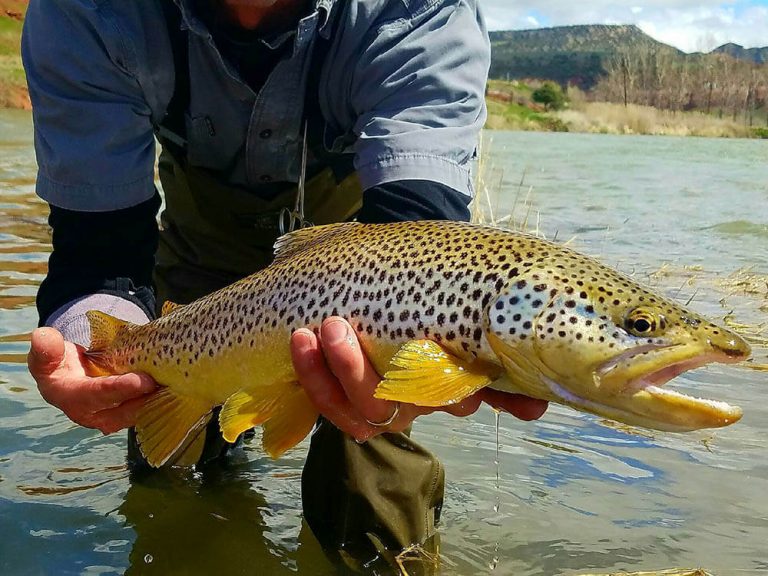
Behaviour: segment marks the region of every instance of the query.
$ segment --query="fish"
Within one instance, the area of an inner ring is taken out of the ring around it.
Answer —
[[[185,305],[166,303],[160,317],[144,325],[133,325],[98,311],[87,311],[92,337],[85,358],[93,376],[144,371],[162,386],[145,403],[137,416],[136,433],[142,452],[151,466],[188,463],[199,453],[208,421],[218,413],[219,427],[228,443],[255,426],[263,426],[262,445],[274,459],[308,436],[319,414],[298,382],[290,357],[290,335],[302,326],[317,331],[325,318],[338,315],[350,321],[362,348],[382,378],[373,395],[377,398],[429,407],[449,406],[486,387],[554,402],[629,425],[675,432],[726,426],[740,420],[743,411],[722,401],[699,399],[670,389],[663,384],[684,372],[712,363],[736,363],[750,356],[750,346],[738,334],[641,285],[629,277],[567,247],[527,234],[461,222],[422,221],[385,224],[344,223],[300,229],[276,240],[273,264],[223,289]]]

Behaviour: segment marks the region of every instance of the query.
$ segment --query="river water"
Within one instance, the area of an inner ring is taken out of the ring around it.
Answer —
[[[485,409],[465,420],[438,414],[416,422],[414,436],[441,456],[448,474],[447,499],[441,524],[441,574],[554,575],[701,566],[716,574],[768,574],[768,373],[733,367],[709,367],[678,377],[676,387],[744,406],[744,420],[725,430],[676,435],[626,429],[556,406],[536,423],[523,423],[502,415],[497,443],[494,412]],[[33,195],[35,170],[30,117],[26,113],[0,112],[0,574],[334,574],[301,518],[300,477],[305,447],[271,463],[253,442],[220,469],[204,476],[195,473],[160,475],[135,483],[124,465],[124,436],[107,436],[75,426],[40,398],[25,366],[28,334],[37,323],[33,297],[45,272],[50,240],[46,206]],[[768,145],[761,141],[495,132],[485,138],[486,177],[496,218],[512,213],[517,224],[569,243],[717,319],[731,312],[740,323],[758,325],[768,319]],[[756,348],[756,361],[766,363],[766,349]]]

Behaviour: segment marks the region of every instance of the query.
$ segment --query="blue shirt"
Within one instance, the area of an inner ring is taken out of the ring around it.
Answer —
[[[302,114],[312,55],[320,37],[329,41],[318,83],[319,106],[324,120],[324,144],[328,151],[351,154],[364,189],[399,180],[430,180],[471,195],[470,171],[478,134],[485,120],[484,92],[490,56],[488,37],[475,0],[317,0],[313,9],[290,35],[264,40],[275,45],[291,43],[257,94],[220,52],[205,24],[196,17],[192,0],[177,0],[182,12],[182,27],[189,30],[190,98],[186,127],[188,161],[195,165],[227,172],[233,184],[256,188],[266,182],[297,182]],[[37,193],[49,203],[72,211],[108,211],[134,206],[151,198],[154,192],[155,128],[162,122],[174,89],[174,61],[160,0],[31,0],[26,16],[22,50],[33,106],[38,173]]]

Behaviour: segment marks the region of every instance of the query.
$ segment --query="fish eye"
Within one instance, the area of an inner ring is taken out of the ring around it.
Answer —
[[[625,329],[631,334],[641,337],[652,335],[656,331],[659,326],[664,324],[662,320],[661,323],[653,312],[645,309],[638,308],[631,311],[627,316],[625,320]]]

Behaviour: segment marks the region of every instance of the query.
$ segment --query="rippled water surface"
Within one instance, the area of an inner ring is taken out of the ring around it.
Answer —
[[[435,415],[418,421],[413,434],[442,457],[448,473],[447,500],[442,519],[442,574],[546,575],[702,566],[717,574],[768,574],[768,372],[712,366],[681,377],[676,387],[743,405],[746,417],[730,429],[681,435],[641,432],[613,427],[595,418],[554,406],[539,423],[523,423],[501,416],[497,467],[495,415],[488,409],[467,420]],[[299,480],[304,451],[299,448],[275,464],[264,457],[255,441],[219,470],[204,476],[190,472],[132,482],[124,465],[123,435],[107,437],[75,426],[41,400],[24,366],[28,335],[36,323],[33,297],[45,271],[49,242],[45,205],[34,197],[34,163],[30,118],[24,113],[0,112],[0,574],[333,574],[301,517]],[[498,215],[513,213],[516,220],[604,260],[713,317],[722,318],[732,310],[739,322],[755,325],[768,320],[768,287],[759,280],[768,274],[768,146],[766,142],[547,134],[495,133],[486,139],[487,180],[504,184],[491,201]],[[756,361],[767,362],[765,349],[756,349]]]

